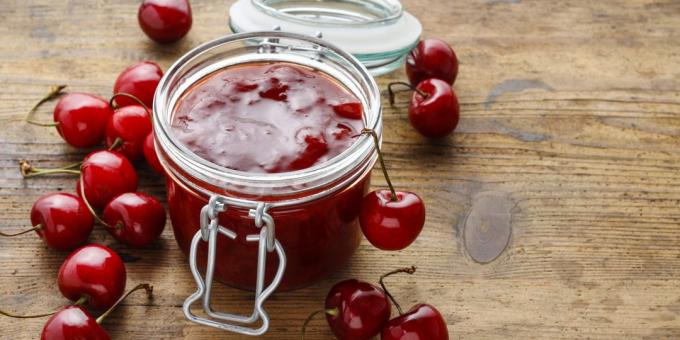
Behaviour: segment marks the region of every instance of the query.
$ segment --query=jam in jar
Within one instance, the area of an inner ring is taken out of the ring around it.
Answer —
[[[310,284],[345,264],[358,246],[361,236],[358,219],[361,200],[369,186],[370,172],[377,158],[371,137],[360,132],[366,127],[381,132],[380,94],[374,80],[356,59],[321,40],[301,35],[279,32],[257,32],[234,35],[205,44],[188,53],[170,68],[159,85],[154,101],[154,130],[157,152],[167,174],[168,204],[174,235],[181,249],[188,254],[202,226],[201,213],[213,197],[225,197],[244,204],[226,205],[216,218],[219,225],[236,235],[233,239],[217,233],[213,278],[234,287],[255,290],[258,264],[258,244],[246,239],[259,231],[251,214],[253,207],[261,202],[270,206],[268,212],[275,226],[275,237],[285,252],[285,271],[279,285],[280,290],[294,289]],[[271,282],[281,263],[275,252],[269,252],[266,259],[264,281]],[[199,242],[195,252],[198,271],[206,271],[208,248],[206,242]]]

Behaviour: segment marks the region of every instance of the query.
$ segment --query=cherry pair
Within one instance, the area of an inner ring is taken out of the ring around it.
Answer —
[[[388,84],[389,99],[390,104],[394,104],[394,92],[392,88],[395,85],[404,85],[414,91],[409,104],[409,120],[412,126],[422,135],[431,138],[443,137],[453,131],[457,126],[460,114],[459,102],[451,86],[454,82],[458,73],[458,60],[450,46],[441,40],[432,38],[423,40],[409,53],[406,59],[406,70],[410,83],[396,82]]]
[[[126,271],[122,259],[111,249],[102,245],[92,244],[78,249],[66,258],[59,271],[58,278],[58,285],[61,292],[68,299],[76,301],[74,305],[65,307],[52,315],[43,328],[41,335],[41,340],[92,339],[109,339],[108,333],[99,325],[106,316],[131,293],[140,289],[145,289],[150,296],[153,288],[147,284],[138,285],[123,296],[126,283]],[[81,306],[85,304],[96,310],[108,309],[96,320]]]
[[[410,267],[393,271],[384,275],[380,279],[381,289],[369,283],[353,279],[343,281],[333,286],[326,297],[324,313],[331,330],[336,337],[341,340],[350,339],[356,340],[369,339],[379,334],[383,340],[396,340],[400,339],[419,340],[448,340],[448,331],[447,326],[442,316],[436,308],[428,304],[418,304],[405,313],[386,288],[383,281],[386,277],[398,273],[415,273],[415,267]],[[400,315],[390,320],[391,313],[390,299],[397,308]],[[303,326],[303,339],[306,326],[315,314],[320,312],[316,312],[308,317]]]

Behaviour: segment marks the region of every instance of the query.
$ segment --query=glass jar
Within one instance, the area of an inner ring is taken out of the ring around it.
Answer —
[[[345,151],[330,160],[303,170],[281,173],[249,173],[226,168],[199,157],[174,137],[171,125],[174,109],[182,95],[196,82],[217,70],[248,63],[268,63],[285,62],[313,68],[328,75],[356,96],[362,102],[364,126],[382,134],[380,93],[377,84],[362,64],[348,53],[321,39],[305,35],[275,31],[235,34],[206,43],[190,51],[169,68],[157,88],[153,108],[154,133],[158,156],[166,172],[168,205],[175,237],[181,249],[189,255],[190,267],[200,289],[186,301],[184,310],[190,320],[207,325],[253,335],[262,334],[268,326],[268,318],[261,306],[265,299],[277,287],[283,290],[299,288],[312,283],[346,263],[359,244],[361,233],[358,223],[360,203],[369,186],[370,172],[376,160],[375,146],[371,136],[363,134]],[[256,305],[250,318],[211,311],[209,301],[213,278],[233,287],[255,290]],[[210,319],[198,317],[191,310],[191,304],[202,298],[204,310]],[[262,320],[262,326],[256,329],[233,325],[227,322],[248,323]]]

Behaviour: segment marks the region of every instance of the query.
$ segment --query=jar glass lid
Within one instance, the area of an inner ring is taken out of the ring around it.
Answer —
[[[406,54],[417,44],[423,28],[415,17],[404,10],[398,0],[239,0],[230,8],[230,27],[234,33],[270,30],[277,26],[283,31],[312,35],[321,33],[324,39],[352,54],[367,67],[374,76],[390,72],[402,64]]]

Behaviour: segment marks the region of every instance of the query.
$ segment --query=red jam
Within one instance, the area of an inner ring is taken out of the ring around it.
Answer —
[[[175,110],[172,127],[177,138],[197,155],[216,164],[239,171],[276,173],[303,169],[324,162],[346,150],[355,140],[354,136],[362,130],[362,107],[356,97],[323,74],[306,68],[281,63],[277,64],[252,64],[220,70],[198,82],[181,100]]]
[[[177,139],[202,158],[231,169],[254,173],[276,173],[303,169],[325,162],[349,148],[362,128],[362,106],[355,96],[323,73],[293,64],[277,63],[273,64],[249,64],[226,68],[207,76],[190,88],[176,105],[172,122],[173,132]],[[362,168],[357,180],[336,191],[307,203],[287,208],[274,208],[269,212],[275,220],[276,237],[282,245],[287,257],[287,267],[279,289],[286,290],[308,285],[345,264],[357,247],[361,238],[358,217],[361,200],[369,186],[370,169]],[[259,233],[245,209],[230,207],[218,217],[221,225],[237,233],[237,240],[230,240],[219,233],[215,274],[217,280],[239,288],[254,289],[257,259],[257,243],[246,241],[246,236]],[[175,236],[182,250],[188,254],[191,240],[199,228],[200,210],[209,200],[169,174],[167,182],[169,208]],[[271,279],[278,265],[276,253],[269,253],[267,260],[267,283]],[[198,253],[199,268],[205,268],[206,246],[201,241]],[[211,191],[226,195],[254,199],[211,187]],[[254,200],[274,201],[281,198],[265,196]],[[330,190],[329,186],[318,191]]]

